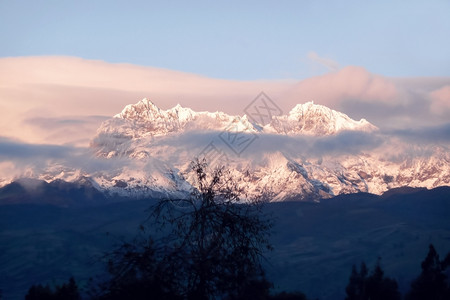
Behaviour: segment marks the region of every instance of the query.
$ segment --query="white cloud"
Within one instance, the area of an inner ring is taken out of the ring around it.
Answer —
[[[331,59],[319,56],[316,52],[312,51],[310,51],[307,56],[310,60],[321,65],[325,67],[330,71],[337,71],[340,67],[339,63]]]
[[[365,117],[379,126],[392,126],[396,127],[425,124],[430,125],[444,123],[446,115],[441,112],[448,108],[448,94],[449,78],[413,78],[404,81],[373,74],[361,67],[351,66],[300,81],[240,81],[213,79],[192,74],[151,67],[145,67],[127,64],[115,64],[72,57],[19,57],[0,59],[0,109],[2,113],[0,120],[0,135],[19,139],[28,143],[88,145],[88,141],[93,137],[102,120],[121,111],[125,105],[136,102],[145,97],[149,98],[164,110],[179,104],[200,111],[224,111],[231,114],[242,114],[245,107],[263,90],[286,113],[297,104],[311,100],[359,118]],[[312,52],[309,57],[333,69],[339,65]],[[413,114],[419,109],[422,114]]]
[[[192,74],[156,68],[122,64],[114,64],[71,57],[20,57],[0,59],[0,108],[4,112],[0,124],[0,133],[5,136],[16,137],[29,142],[40,143],[60,143],[74,142],[72,134],[61,135],[57,133],[58,138],[54,139],[53,130],[61,131],[61,127],[46,129],[50,132],[43,133],[41,123],[30,123],[29,119],[44,118],[73,120],[74,116],[79,116],[81,120],[87,116],[112,116],[121,111],[125,105],[136,102],[145,97],[150,98],[162,108],[166,109],[179,103],[197,110],[223,110],[241,115],[245,105],[263,90],[273,96],[279,95],[290,83],[276,81],[272,82],[260,81],[245,82],[213,79]],[[76,140],[87,140],[95,134],[95,130],[100,124],[99,118],[97,124],[87,128],[77,128],[86,131],[76,133]]]
[[[445,86],[431,92],[430,95],[431,101],[432,99],[431,110],[432,112],[439,115],[444,115],[448,117],[450,113],[450,84]]]

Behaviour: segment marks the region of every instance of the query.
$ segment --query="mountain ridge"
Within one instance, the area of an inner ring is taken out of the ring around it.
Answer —
[[[414,145],[409,141],[402,141],[386,135],[365,119],[356,121],[342,113],[311,102],[296,105],[288,114],[273,117],[267,124],[255,124],[246,116],[232,116],[222,112],[197,112],[179,105],[164,111],[147,98],[135,103],[125,106],[123,110],[102,124],[93,138],[90,148],[94,160],[102,162],[103,169],[91,171],[74,166],[49,167],[43,170],[35,170],[34,177],[50,182],[56,179],[75,181],[79,178],[87,178],[95,188],[107,194],[136,198],[145,197],[186,197],[194,187],[194,182],[188,172],[191,161],[197,158],[208,158],[211,166],[226,165],[239,186],[251,197],[262,195],[269,201],[304,200],[319,200],[343,194],[366,192],[380,195],[390,189],[407,186],[432,188],[440,186],[450,185],[450,151],[446,145]]]
[[[246,116],[229,115],[221,111],[211,112],[204,111],[196,112],[189,108],[183,107],[179,104],[172,108],[165,110],[161,109],[148,99],[145,98],[135,104],[128,105],[123,109],[121,113],[115,115],[113,119],[120,119],[135,122],[144,127],[147,131],[145,134],[159,135],[182,130],[202,129],[203,130],[222,130],[230,123],[237,120],[243,123],[239,130],[249,132],[263,132],[283,134],[304,134],[321,135],[334,134],[344,130],[352,130],[373,131],[379,129],[364,119],[356,121],[344,114],[331,109],[322,105],[315,104],[311,101],[304,104],[298,104],[291,109],[287,115],[273,116],[267,124],[251,123]],[[202,118],[209,119],[210,123],[204,124],[202,121],[198,126],[185,127],[189,122],[196,121]],[[292,127],[292,123],[297,123],[303,126]],[[283,128],[291,124],[291,127],[289,131]],[[152,123],[153,126],[144,126]],[[220,122],[214,125],[214,121]],[[206,128],[201,126],[207,125]]]

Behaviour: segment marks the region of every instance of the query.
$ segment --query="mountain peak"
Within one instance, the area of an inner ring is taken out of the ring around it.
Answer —
[[[243,124],[235,128],[247,132],[253,132],[298,135],[332,135],[344,130],[372,131],[378,129],[365,120],[355,121],[345,114],[331,109],[322,105],[316,104],[312,101],[295,105],[287,115],[275,116],[270,123],[263,127],[249,122],[247,116],[234,116],[219,112],[214,113],[206,112],[196,112],[179,104],[167,110],[162,110],[146,97],[135,104],[128,105],[118,114],[113,119],[120,119],[125,122],[122,129],[112,127],[106,124],[107,132],[126,131],[128,136],[138,137],[147,136],[161,136],[169,133],[182,132],[189,130],[213,130],[222,131],[237,120]]]
[[[145,98],[134,104],[130,104],[125,107],[122,112],[114,116],[116,118],[137,120],[138,119],[151,119],[156,116],[161,114],[161,109],[155,105],[152,101],[147,98]]]
[[[183,107],[179,104],[177,104],[177,105],[170,109],[166,111],[169,114],[173,115],[174,118],[181,122],[187,122],[194,119],[197,115],[197,113],[191,109]]]
[[[322,135],[328,135],[335,134],[341,131],[346,130],[372,131],[377,129],[375,126],[363,119],[359,121],[354,120],[345,114],[334,110],[322,105],[316,104],[312,101],[302,104],[298,104],[286,115],[279,116],[275,117],[269,125],[276,133],[293,134]]]
[[[314,101],[310,101],[303,104],[297,104],[293,107],[289,113],[289,115],[295,115],[301,113],[301,114],[305,112],[313,110],[316,111],[325,111],[327,112],[332,111],[331,109],[325,106],[317,104],[314,104]]]

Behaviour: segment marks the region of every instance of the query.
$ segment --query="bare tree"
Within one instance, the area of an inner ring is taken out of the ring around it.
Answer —
[[[132,283],[140,282],[151,289],[140,291],[144,294],[155,295],[160,298],[177,297],[185,299],[239,298],[248,291],[249,286],[255,285],[255,281],[265,281],[262,263],[265,251],[272,248],[268,240],[272,225],[271,219],[262,212],[262,202],[257,199],[250,200],[240,189],[228,170],[222,167],[210,171],[205,161],[195,160],[191,165],[190,170],[193,175],[195,188],[187,199],[166,199],[158,201],[150,210],[149,218],[141,225],[141,234],[133,242],[124,244],[114,252],[110,264],[110,272],[113,278],[107,292],[112,296],[111,289],[120,287],[122,282],[128,282],[124,287],[128,287]]]

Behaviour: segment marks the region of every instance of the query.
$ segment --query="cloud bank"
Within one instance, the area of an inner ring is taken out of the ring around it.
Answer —
[[[21,178],[26,177],[35,178],[47,173],[53,174],[57,179],[59,175],[65,178],[70,178],[71,174],[63,174],[69,172],[75,172],[73,179],[77,179],[81,174],[92,174],[98,172],[113,172],[126,166],[135,167],[135,161],[127,158],[123,158],[107,159],[96,157],[90,148],[69,145],[37,144],[25,143],[20,141],[4,137],[0,137],[0,186],[4,181],[8,182],[17,178]]]
[[[0,108],[2,115],[0,122],[0,135],[30,143],[87,146],[102,121],[121,111],[125,105],[136,102],[147,96],[164,110],[179,104],[199,111],[222,111],[233,114],[243,115],[244,108],[262,91],[269,95],[286,114],[296,104],[312,100],[348,114],[355,119],[365,118],[380,128],[401,129],[441,125],[447,122],[450,111],[450,78],[390,78],[371,73],[363,68],[352,66],[340,68],[338,64],[311,52],[308,56],[331,69],[329,73],[303,80],[237,81],[208,78],[192,74],[163,69],[125,64],[115,64],[72,57],[21,57],[0,59]]]

